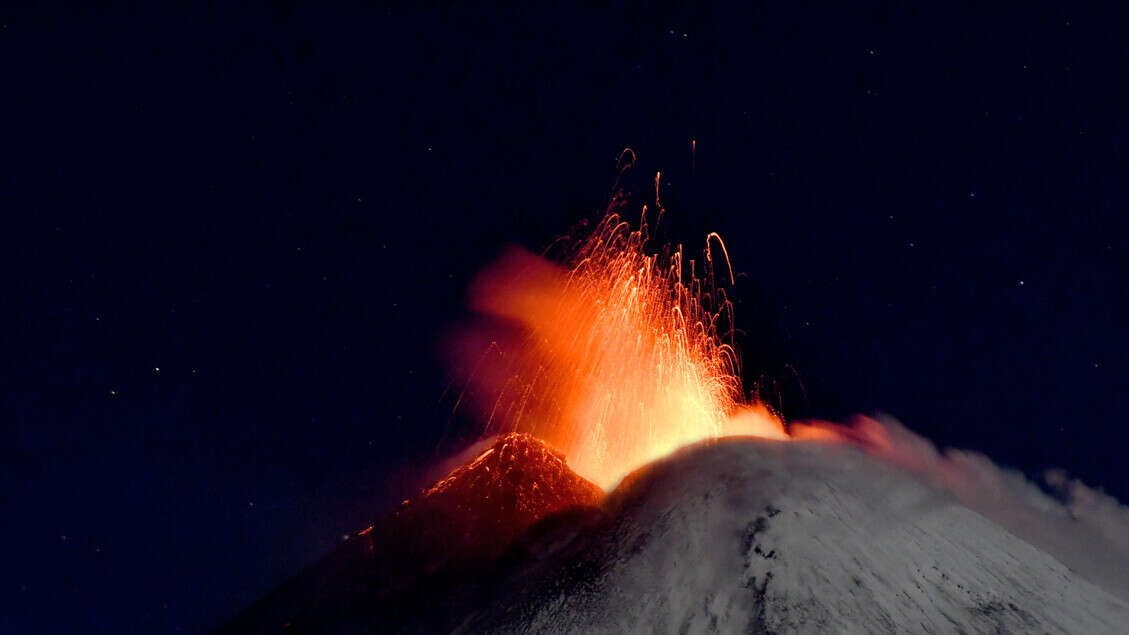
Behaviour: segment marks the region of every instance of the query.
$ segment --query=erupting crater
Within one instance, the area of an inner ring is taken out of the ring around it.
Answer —
[[[481,416],[486,434],[526,432],[563,450],[573,470],[609,491],[630,471],[697,441],[737,434],[786,439],[781,421],[765,407],[743,395],[739,357],[735,348],[734,309],[725,289],[735,278],[724,243],[716,233],[707,235],[700,264],[679,245],[653,243],[649,219],[657,225],[663,215],[657,174],[653,211],[642,205],[637,226],[626,220],[627,197],[617,183],[607,210],[598,224],[557,241],[558,257],[553,260],[512,248],[478,276],[470,289],[471,306],[484,320],[456,338],[455,371],[467,388],[462,394]],[[621,155],[620,177],[634,165],[634,154],[628,149]]]

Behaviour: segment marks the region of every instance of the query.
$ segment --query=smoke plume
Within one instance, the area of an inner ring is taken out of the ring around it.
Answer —
[[[933,485],[948,491],[963,504],[1045,551],[1082,576],[1129,601],[1129,508],[1104,492],[1089,487],[1058,469],[1048,470],[1044,476],[1044,488],[1028,479],[1019,471],[998,466],[982,453],[957,449],[940,450],[929,440],[911,431],[889,416],[868,417],[858,416],[848,426],[816,421],[792,425],[796,437],[837,438],[909,470]]]

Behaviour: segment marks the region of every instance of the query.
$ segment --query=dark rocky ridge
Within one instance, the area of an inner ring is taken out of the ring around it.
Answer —
[[[605,493],[569,469],[560,453],[530,435],[510,434],[499,438],[490,448],[358,534],[219,629],[218,633],[364,632],[443,629],[453,626],[446,621],[460,612],[453,606],[436,612],[437,605],[474,602],[476,583],[490,578],[498,560],[517,537],[539,521],[562,512],[570,519],[575,515],[601,515],[597,508]],[[523,553],[539,548],[536,536],[517,550]],[[457,585],[461,590],[452,600],[452,591]]]

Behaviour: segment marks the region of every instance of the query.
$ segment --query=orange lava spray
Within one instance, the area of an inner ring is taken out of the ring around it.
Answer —
[[[733,307],[719,283],[732,284],[733,272],[723,241],[715,232],[706,237],[701,278],[695,275],[696,262],[685,262],[683,246],[651,249],[646,206],[636,228],[622,216],[625,198],[618,186],[604,218],[581,240],[569,243],[560,265],[524,251],[513,249],[479,275],[471,289],[472,308],[519,327],[509,337],[493,334],[487,358],[478,360],[472,382],[487,420],[487,433],[528,432],[564,451],[571,469],[608,490],[630,471],[689,443],[730,434],[749,434],[786,439],[780,420],[762,406],[744,404],[738,356],[733,343]],[[658,194],[660,175],[655,176],[657,219],[663,212]],[[634,156],[628,149],[623,156],[623,171],[630,169]]]

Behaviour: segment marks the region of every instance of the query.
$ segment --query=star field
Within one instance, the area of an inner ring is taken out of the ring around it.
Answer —
[[[838,417],[883,410],[942,445],[972,448],[1029,473],[1057,466],[1129,500],[1122,420],[1129,408],[1128,182],[1125,178],[1129,96],[1117,81],[1129,61],[1129,47],[1113,16],[1046,8],[808,10],[799,8],[649,12],[620,8],[579,12],[334,10],[280,4],[271,9],[0,11],[0,52],[5,119],[0,206],[14,240],[5,402],[9,544],[21,546],[7,577],[18,607],[0,617],[0,630],[16,632],[193,632],[206,629],[293,573],[422,484],[427,466],[474,435],[444,371],[443,339],[465,314],[471,276],[510,243],[536,250],[604,208],[620,150],[631,145],[641,158],[634,190],[644,196],[661,170],[665,207],[660,236],[697,250],[711,230],[723,235],[740,279],[734,291],[748,391],[759,388],[790,417]]]

